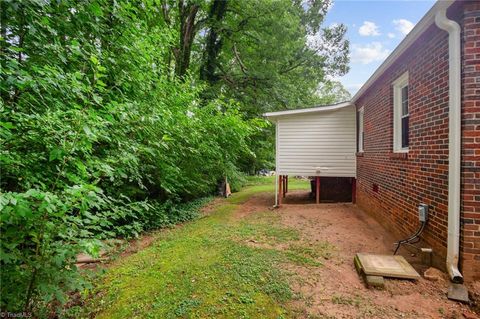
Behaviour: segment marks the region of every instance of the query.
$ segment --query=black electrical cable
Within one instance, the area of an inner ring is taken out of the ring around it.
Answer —
[[[397,246],[394,252],[394,254],[395,256],[398,251],[398,250],[402,244],[410,244],[418,242],[420,239],[419,237],[420,235],[423,231],[426,225],[426,220],[425,222],[421,222],[421,224],[419,228],[413,235],[406,239],[401,240],[394,244],[398,245]]]

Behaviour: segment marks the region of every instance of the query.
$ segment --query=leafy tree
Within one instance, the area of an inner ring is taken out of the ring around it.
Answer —
[[[318,89],[317,93],[321,100],[321,104],[324,105],[336,103],[343,102],[347,101],[351,99],[351,95],[343,86],[340,82],[336,81],[329,80],[321,84]]]
[[[321,101],[316,93],[319,83],[325,82],[327,76],[343,75],[347,70],[348,55],[348,42],[343,39],[346,29],[342,24],[322,29],[321,25],[330,2],[322,1],[297,2],[285,1],[243,1],[230,4],[221,29],[222,52],[218,56],[214,64],[216,83],[211,87],[214,92],[224,92],[242,103],[244,111],[251,116],[257,116],[266,111],[309,106],[314,105]]]
[[[297,0],[267,1],[247,0],[239,2],[223,0],[202,1],[180,0],[182,1],[162,0],[163,18],[177,38],[178,44],[172,45],[171,50],[175,59],[175,73],[182,79],[187,72],[209,84],[202,96],[206,99],[213,99],[222,95],[233,98],[241,103],[242,111],[252,117],[260,115],[266,111],[315,105],[324,101],[316,88],[323,83],[329,83],[328,77],[344,75],[348,70],[348,41],[344,39],[346,27],[341,24],[324,27],[322,24],[331,4],[330,0],[315,0],[301,1]]]

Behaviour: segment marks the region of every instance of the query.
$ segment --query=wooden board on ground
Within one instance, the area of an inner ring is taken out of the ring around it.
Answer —
[[[361,269],[365,275],[409,279],[418,279],[421,277],[418,273],[402,256],[386,255],[377,255],[373,254],[357,253],[355,257],[355,262]]]

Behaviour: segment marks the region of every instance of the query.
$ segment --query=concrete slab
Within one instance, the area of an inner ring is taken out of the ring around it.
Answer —
[[[432,266],[432,258],[433,250],[430,248],[421,248],[422,263],[427,266],[430,267]]]
[[[354,264],[357,272],[359,276],[363,276],[364,275],[363,271],[362,266],[358,258],[355,255],[354,260]]]
[[[384,279],[382,276],[374,276],[366,275],[365,277],[365,281],[368,287],[373,287],[381,289],[383,289],[385,284]]]
[[[451,283],[448,289],[447,297],[452,300],[464,302],[469,302],[468,291],[464,285],[463,284],[459,284]]]
[[[420,276],[410,264],[402,256],[369,254],[361,253],[357,253],[355,257],[356,261],[354,262],[359,264],[362,270],[365,275],[376,276],[389,277],[415,280],[420,278]]]

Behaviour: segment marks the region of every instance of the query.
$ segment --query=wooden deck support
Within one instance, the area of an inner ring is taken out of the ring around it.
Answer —
[[[355,204],[356,202],[356,178],[352,178],[352,203]]]
[[[320,202],[320,176],[316,176],[315,178],[316,186],[316,204],[319,204]]]
[[[284,176],[280,175],[278,177],[278,206],[281,206],[282,202],[283,192],[283,177]]]

